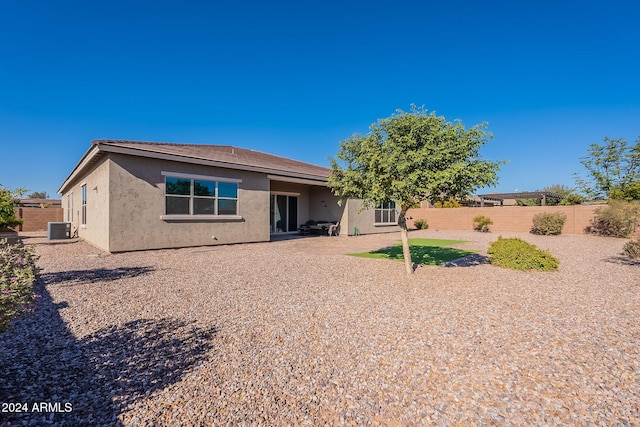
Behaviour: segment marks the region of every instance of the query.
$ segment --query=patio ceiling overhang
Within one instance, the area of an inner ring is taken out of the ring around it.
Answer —
[[[293,183],[309,185],[321,186],[326,187],[328,181],[319,179],[312,179],[292,177],[279,175],[274,175],[270,174],[267,176],[269,180],[276,181]]]

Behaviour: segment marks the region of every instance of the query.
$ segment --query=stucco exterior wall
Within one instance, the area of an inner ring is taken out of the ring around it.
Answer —
[[[109,168],[110,164],[108,160],[103,159],[92,167],[87,174],[77,179],[69,190],[62,195],[62,204],[64,212],[64,220],[72,223],[71,230],[72,234],[77,231],[77,235],[99,248],[109,252],[109,236],[108,232],[109,220]],[[87,190],[86,225],[81,225],[82,199],[81,187],[86,184]],[[67,197],[71,192],[73,197],[72,218],[70,218]]]
[[[397,232],[401,230],[396,224],[384,225],[375,225],[375,213],[374,209],[361,210],[362,206],[362,200],[354,199],[349,199],[346,203],[348,229],[344,230],[340,233],[346,233],[350,236],[355,234],[355,228],[357,227],[359,234],[373,234],[391,232]]]
[[[111,165],[110,183],[111,187],[110,219],[109,226],[111,230],[109,244],[110,252],[239,243],[265,241],[269,241],[269,181],[265,174],[181,163],[166,160],[144,159],[118,154],[109,154]],[[165,181],[162,171],[169,172],[238,179],[242,180],[238,192],[238,213],[242,218],[238,220],[202,219],[174,220],[160,219],[165,212]]]
[[[72,222],[72,231],[98,248],[111,252],[115,252],[270,241],[270,197],[272,193],[298,196],[298,227],[311,219],[318,221],[340,221],[340,235],[353,235],[356,228],[360,234],[395,232],[400,228],[395,224],[375,224],[375,211],[371,209],[360,211],[362,200],[349,200],[342,205],[326,186],[275,180],[265,173],[186,163],[169,159],[145,158],[116,152],[102,152],[87,172],[64,184],[65,192],[62,196],[63,220]],[[171,216],[165,214],[165,176],[172,175],[217,180],[228,179],[238,183],[238,214],[225,217],[179,215]],[[81,187],[85,183],[87,187],[87,224],[81,225],[82,196]],[[69,209],[68,196],[73,194],[73,206]]]
[[[430,229],[459,230],[473,230],[473,218],[480,215],[489,217],[493,222],[489,229],[493,232],[527,232],[531,231],[533,215],[543,212],[561,212],[568,216],[563,229],[562,234],[582,234],[594,215],[594,211],[601,205],[576,205],[572,206],[502,206],[478,208],[429,208],[409,209],[407,216],[413,218],[408,221],[408,227],[413,227],[414,220],[419,218],[426,219]]]
[[[345,207],[338,205],[338,198],[332,194],[329,188],[317,186],[310,187],[310,211],[311,219],[318,221],[341,221]]]

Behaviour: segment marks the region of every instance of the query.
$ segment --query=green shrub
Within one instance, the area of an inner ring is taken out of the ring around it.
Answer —
[[[596,209],[595,213],[595,217],[591,219],[590,225],[585,228],[585,232],[598,235],[628,238],[632,235],[636,228],[640,223],[640,202],[610,201],[607,206]]]
[[[35,280],[37,257],[32,246],[25,246],[20,243],[12,245],[8,244],[6,239],[1,239],[0,244],[0,332],[5,331],[9,326],[11,319],[22,314],[32,312],[35,308],[35,304],[41,296],[33,293],[33,284]]]
[[[578,194],[575,193],[571,193],[567,195],[560,201],[559,205],[577,205],[581,204],[587,200],[582,196]]]
[[[630,240],[630,241],[626,243],[623,249],[623,254],[631,258],[640,259],[640,240]]]
[[[488,250],[491,264],[516,270],[529,270],[552,271],[558,269],[559,262],[550,252],[541,250],[534,245],[518,238],[505,238],[499,237],[497,241],[491,243]]]
[[[14,206],[14,202],[16,198],[24,194],[25,190],[19,189],[11,191],[7,189],[0,188],[0,229],[6,227],[11,228],[22,224],[24,220],[16,218]]]
[[[428,229],[428,224],[426,220],[424,219],[418,219],[414,220],[414,225],[417,229],[421,230],[422,229]]]
[[[489,225],[493,225],[493,221],[489,218],[485,216],[479,215],[481,216],[477,216],[473,219],[474,229],[474,230],[484,232],[488,232],[489,230]]]
[[[451,198],[450,199],[442,201],[437,201],[439,202],[434,203],[434,207],[437,208],[458,208],[462,207],[462,206],[459,201]]]
[[[533,224],[531,231],[531,233],[543,235],[560,235],[567,218],[565,214],[560,212],[543,212],[535,215],[532,220]]]

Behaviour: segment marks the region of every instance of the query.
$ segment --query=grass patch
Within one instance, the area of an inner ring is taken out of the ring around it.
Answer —
[[[464,243],[467,241],[457,240],[450,240],[419,238],[409,239],[409,243],[412,260],[414,263],[424,265],[437,265],[478,252],[452,248],[448,246]],[[383,259],[404,260],[401,242],[392,246],[375,251],[352,254],[348,255],[359,257]]]

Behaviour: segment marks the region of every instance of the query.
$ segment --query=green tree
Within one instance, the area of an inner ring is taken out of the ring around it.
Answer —
[[[558,204],[561,205],[574,205],[583,203],[586,200],[575,190],[577,189],[566,186],[562,184],[556,184],[551,186],[544,188],[543,192],[544,191],[552,192],[561,195],[562,197]],[[556,203],[553,200],[552,203]],[[549,202],[549,200],[546,201]]]
[[[580,159],[588,174],[587,178],[583,178],[576,174],[576,181],[580,189],[592,200],[600,199],[615,200],[635,200],[640,199],[640,137],[638,137],[635,144],[630,146],[625,138],[613,139],[605,137],[604,144],[591,144],[588,149],[589,155]]]
[[[23,221],[15,217],[15,212],[14,205],[19,197],[25,194],[26,190],[20,188],[13,190],[4,189],[0,184],[0,228],[9,227],[14,227],[20,225]]]
[[[572,205],[579,204],[585,201],[583,197],[578,194],[575,189],[569,187],[562,184],[555,184],[536,191],[541,191],[555,193],[563,197],[561,199],[547,198],[545,203],[547,206],[566,205]],[[532,199],[518,199],[516,202],[518,206],[541,206],[541,198],[534,198]]]
[[[42,192],[33,192],[27,196],[30,198],[35,199],[48,199],[48,194],[44,191],[40,191]]]
[[[519,206],[540,206],[541,204],[541,199],[535,198],[526,198],[522,199],[516,199],[516,205]]]
[[[355,134],[342,142],[336,158],[331,161],[331,172],[328,183],[334,194],[343,200],[350,198],[363,199],[363,208],[371,208],[383,202],[393,201],[400,210],[398,218],[407,273],[414,273],[409,249],[406,213],[409,208],[424,200],[434,200],[445,201],[452,197],[461,198],[468,196],[477,188],[497,184],[497,173],[502,162],[493,162],[481,159],[479,149],[493,137],[486,129],[486,123],[476,125],[468,129],[458,120],[454,123],[449,122],[443,117],[412,105],[410,113],[399,110],[393,115],[372,124],[367,135]]]

